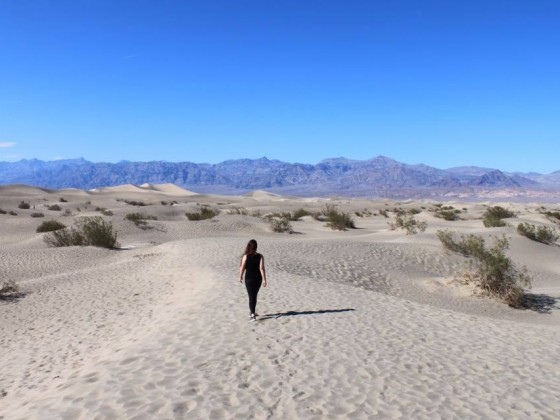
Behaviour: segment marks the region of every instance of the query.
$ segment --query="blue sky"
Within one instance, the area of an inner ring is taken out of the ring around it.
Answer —
[[[315,163],[324,158],[343,156],[359,160],[384,155],[408,163],[423,163],[442,168],[469,164],[511,170],[549,172],[560,169],[560,3],[556,0],[450,1],[336,1],[202,0],[198,1],[0,0],[0,161],[34,157],[45,160],[82,157],[92,161],[147,160],[189,161],[214,163],[229,159],[263,157],[293,162]]]

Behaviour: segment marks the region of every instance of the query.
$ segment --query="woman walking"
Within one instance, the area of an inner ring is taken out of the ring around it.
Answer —
[[[266,287],[267,283],[264,260],[262,254],[257,253],[257,240],[251,239],[247,244],[244,255],[241,262],[240,271],[240,283],[243,283],[243,275],[245,272],[245,283],[249,298],[250,317],[251,321],[256,321],[256,313],[257,295],[261,286]]]

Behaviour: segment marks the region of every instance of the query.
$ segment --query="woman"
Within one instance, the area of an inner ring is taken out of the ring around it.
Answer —
[[[244,255],[241,262],[240,271],[240,283],[243,283],[243,275],[245,272],[245,283],[249,298],[250,317],[251,321],[256,321],[256,313],[257,295],[261,286],[266,287],[267,283],[264,261],[264,258],[261,254],[257,253],[257,244],[256,240],[252,239],[247,244]]]

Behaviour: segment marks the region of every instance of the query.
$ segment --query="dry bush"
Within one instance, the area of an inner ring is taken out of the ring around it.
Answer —
[[[0,214],[6,214],[8,213],[4,210],[0,208]]]
[[[44,214],[40,212],[34,212],[30,214],[30,217],[36,218],[40,218],[44,217]]]
[[[531,279],[525,267],[518,269],[505,252],[509,247],[509,242],[505,237],[499,238],[494,238],[494,243],[492,247],[486,247],[484,237],[472,234],[461,236],[460,240],[455,240],[454,234],[448,231],[438,231],[437,235],[445,248],[454,251],[471,258],[471,269],[459,277],[468,283],[472,283],[488,294],[502,300],[512,307],[521,307],[524,294],[524,287],[531,287]]]
[[[243,207],[233,207],[228,210],[228,214],[233,215],[248,215],[249,213],[247,209]]]
[[[133,222],[138,227],[144,230],[150,229],[146,221],[149,220],[157,220],[157,217],[143,213],[139,212],[135,213],[129,213],[125,215],[125,220],[129,220]]]
[[[59,202],[66,203],[64,202],[68,202],[65,198],[61,197],[60,199],[59,197]]]
[[[277,218],[273,217],[269,217],[269,223],[271,228],[273,232],[280,233],[293,233],[293,229],[292,227],[289,219],[284,217]]]
[[[338,230],[345,231],[349,228],[355,229],[355,225],[351,215],[345,212],[339,211],[337,206],[332,204],[326,203],[321,210],[321,214],[326,217],[327,225],[329,227],[333,230]]]
[[[119,247],[117,240],[117,234],[114,230],[111,222],[106,221],[100,216],[82,217],[77,220],[74,227],[57,230],[46,234],[43,239],[48,245],[53,247],[76,246],[94,246],[114,249]]]
[[[55,211],[61,211],[62,209],[59,205],[55,204],[53,205],[51,205],[47,206],[48,210]]]
[[[19,287],[15,281],[11,280],[4,280],[0,282],[0,299],[10,298],[10,297],[18,295],[20,291]]]
[[[548,211],[544,213],[547,217],[548,219],[557,224],[560,224],[560,211]]]
[[[219,214],[219,210],[215,210],[208,207],[203,207],[197,212],[189,212],[185,213],[185,214],[189,221],[199,221],[204,220],[211,219],[218,215]]]
[[[63,229],[67,226],[57,221],[52,220],[48,221],[44,221],[37,227],[36,232],[39,233],[50,232],[62,229]]]
[[[495,206],[487,208],[487,209],[483,215],[483,223],[485,227],[504,227],[508,225],[503,219],[507,218],[511,218],[515,217],[515,213],[511,211],[500,206]]]
[[[141,201],[129,200],[123,200],[126,204],[134,206],[146,206],[149,205]],[[118,199],[117,201],[119,201]]]
[[[556,242],[560,237],[560,236],[557,230],[553,228],[545,226],[538,226],[538,227],[533,224],[524,223],[520,223],[517,227],[517,232],[521,235],[526,237],[534,241],[540,242],[546,244],[552,244]]]
[[[30,209],[30,204],[24,201],[22,201],[18,204],[18,208],[21,209]]]
[[[396,214],[393,222],[389,223],[390,230],[395,230],[400,229],[405,230],[407,235],[416,234],[420,232],[424,232],[427,227],[427,222],[423,221],[419,221],[415,219],[413,215],[405,216],[401,214]]]

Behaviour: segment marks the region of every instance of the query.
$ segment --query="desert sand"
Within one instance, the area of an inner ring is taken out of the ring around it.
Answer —
[[[259,191],[241,197],[201,195],[170,185],[121,186],[94,190],[49,190],[17,185],[0,187],[0,208],[18,215],[0,214],[0,280],[16,280],[24,296],[0,301],[0,419],[134,419],[233,418],[317,419],[330,418],[558,418],[560,403],[560,247],[537,243],[517,234],[514,226],[486,229],[479,218],[488,203],[444,203],[464,210],[459,221],[446,221],[433,216],[433,202],[284,197]],[[531,291],[545,303],[532,309],[517,310],[490,298],[472,295],[472,288],[452,280],[467,266],[466,258],[445,251],[436,236],[437,229],[488,236],[504,233],[510,240],[509,256],[518,264],[526,266],[534,282]],[[103,217],[114,224],[122,248],[115,250],[87,247],[49,248],[35,229],[44,220],[57,220],[69,226],[77,217],[100,215],[99,207],[114,213]],[[273,233],[264,218],[230,213],[235,207],[262,213],[320,209],[327,202],[353,214],[357,229],[336,232],[309,216],[292,223],[295,233]],[[238,280],[238,267],[246,242],[255,237],[266,261],[269,286],[259,292],[258,322],[250,322],[245,288]],[[429,223],[426,232],[407,236],[402,230],[392,231],[379,211],[397,207],[422,209],[416,217]],[[551,225],[537,204],[496,203],[518,212],[517,221]],[[221,210],[212,220],[188,221],[184,212],[197,210],[203,204]],[[125,214],[140,211],[157,217],[145,231],[124,218]],[[33,206],[28,210],[17,208],[22,199]],[[127,204],[124,200],[145,202],[143,208]],[[47,210],[50,204],[59,204],[63,211]],[[44,212],[45,218],[30,217],[32,212]]]

